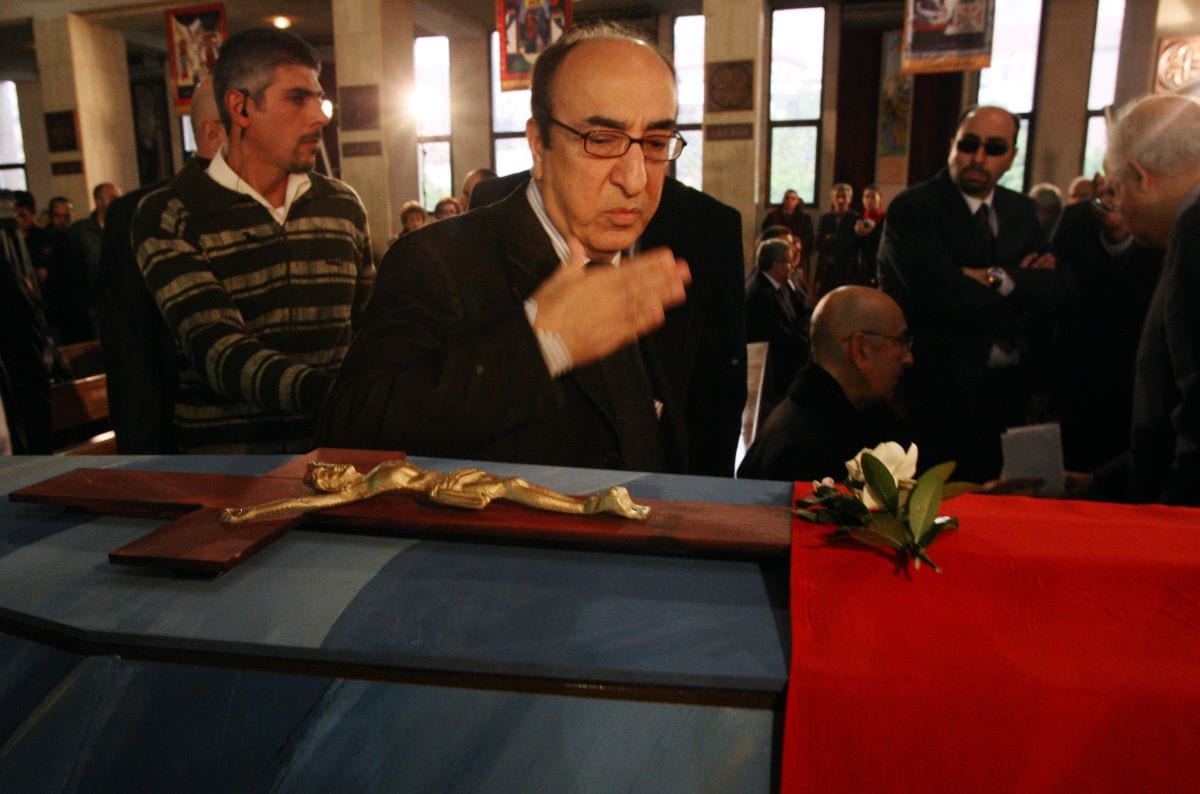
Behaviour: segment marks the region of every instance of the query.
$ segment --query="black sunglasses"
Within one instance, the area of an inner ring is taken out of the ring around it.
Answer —
[[[981,141],[977,138],[971,137],[966,137],[957,140],[955,145],[958,152],[966,154],[973,154],[977,152],[981,145],[988,156],[996,157],[1004,155],[1009,151],[1009,144],[1002,140],[994,139],[990,139],[986,141]]]

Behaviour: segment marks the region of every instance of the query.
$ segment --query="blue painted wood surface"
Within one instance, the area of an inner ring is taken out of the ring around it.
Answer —
[[[106,552],[160,525],[157,521],[93,516],[57,507],[0,503],[0,609],[6,617],[70,626],[88,636],[153,648],[214,650],[287,658],[606,681],[781,692],[786,678],[786,570],[751,562],[297,531],[222,577],[199,580],[107,564]],[[79,656],[13,637],[0,635],[0,791],[209,790],[353,791],[764,791],[770,787],[775,713],[769,710],[636,702],[372,682]],[[424,467],[445,469],[467,464],[579,493],[624,482],[636,497],[785,505],[791,484],[416,459]],[[278,467],[284,458],[18,458],[0,462],[0,490],[7,492],[80,465],[256,474]]]

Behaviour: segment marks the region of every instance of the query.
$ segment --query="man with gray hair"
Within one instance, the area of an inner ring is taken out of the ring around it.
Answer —
[[[204,169],[192,160],[171,184],[146,196],[139,206],[131,235],[139,267],[183,355],[174,412],[174,439],[180,451],[230,453],[306,451],[312,448],[315,423],[370,292],[374,271],[364,208],[351,187],[312,171],[327,115],[318,78],[321,64],[316,52],[298,36],[274,29],[252,29],[235,34],[224,44],[212,77],[217,107],[229,141]]]
[[[814,308],[811,324],[812,363],[793,381],[786,399],[773,411],[747,453],[737,475],[742,478],[792,480],[812,480],[830,476],[837,478],[844,473],[844,463],[861,449],[889,440],[908,441],[906,430],[891,406],[901,375],[912,362],[911,340],[901,307],[882,291],[860,286],[845,286],[829,292]]]
[[[1200,101],[1186,96],[1159,95],[1142,98],[1124,110],[1109,137],[1104,167],[1113,193],[1114,208],[1120,211],[1126,226],[1137,239],[1165,251],[1162,272],[1150,304],[1137,355],[1127,497],[1132,501],[1200,505]],[[1096,472],[1103,492],[1112,495],[1116,466]]]
[[[789,276],[799,265],[789,240],[775,238],[765,240],[758,245],[756,271],[747,286],[745,299],[747,342],[768,342],[768,354],[760,397],[759,416],[765,417],[785,397],[794,377],[807,360],[809,312],[791,284]]]

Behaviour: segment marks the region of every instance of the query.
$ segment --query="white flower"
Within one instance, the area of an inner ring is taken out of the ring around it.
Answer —
[[[846,462],[847,474],[848,479],[865,483],[861,462],[864,453],[870,453],[880,460],[896,480],[903,493],[905,486],[911,488],[917,465],[918,449],[915,443],[910,445],[907,451],[897,442],[889,441],[880,444],[873,449],[863,449],[853,459]],[[885,507],[874,500],[869,488],[864,488],[860,496],[868,509],[879,509]]]

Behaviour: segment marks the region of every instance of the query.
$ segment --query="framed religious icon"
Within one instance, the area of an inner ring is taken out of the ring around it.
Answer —
[[[47,137],[48,151],[52,153],[79,151],[76,115],[74,109],[64,111],[44,113]]]
[[[716,62],[706,64],[705,70],[706,82],[706,111],[711,112],[745,110],[753,110],[753,92],[754,84],[753,61]]]
[[[496,22],[500,40],[500,81],[502,90],[516,90],[529,88],[533,65],[539,54],[562,35],[572,24],[571,0],[496,0]]]
[[[990,65],[994,22],[994,0],[905,0],[901,71],[905,74],[980,70]]]
[[[193,91],[201,81],[209,78],[218,56],[221,44],[227,39],[225,7],[222,3],[166,11],[167,35],[173,98],[177,110],[181,113],[189,112]]]
[[[1189,36],[1160,39],[1155,71],[1154,93],[1173,92],[1192,95],[1200,95],[1200,36]]]

